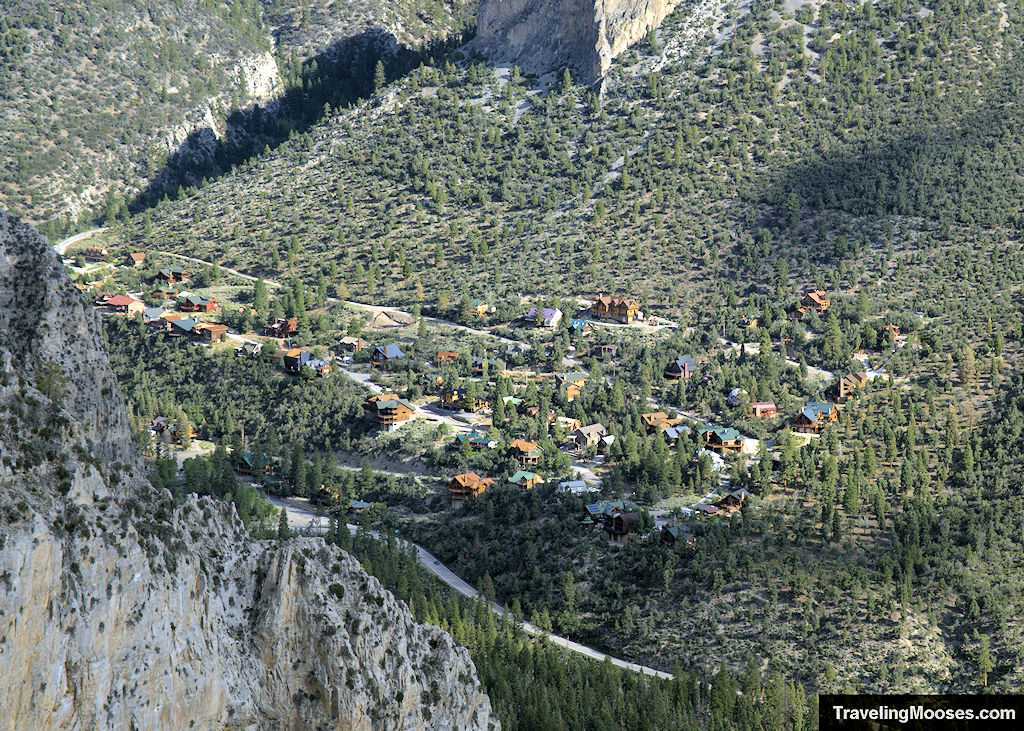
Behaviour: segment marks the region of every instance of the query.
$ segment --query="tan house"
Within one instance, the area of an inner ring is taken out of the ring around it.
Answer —
[[[146,308],[145,302],[123,295],[116,295],[105,302],[106,306],[114,312],[131,316],[142,314]]]
[[[645,430],[648,434],[665,432],[665,430],[678,425],[682,422],[682,418],[676,418],[670,419],[666,413],[661,411],[649,413],[641,414],[641,419],[645,426]]]
[[[364,404],[364,411],[375,419],[379,427],[386,431],[393,431],[412,419],[416,408],[408,401],[400,398],[395,394],[380,394],[372,397]]]
[[[610,436],[607,428],[603,425],[599,423],[581,427],[573,431],[567,438],[567,446],[573,449],[582,450],[592,446],[602,449],[605,444],[604,439]]]
[[[831,302],[826,291],[821,290],[817,290],[806,293],[802,302],[803,307],[808,310],[812,310],[819,313],[824,313],[830,306]]]
[[[841,379],[839,383],[839,392],[838,403],[843,404],[853,398],[866,384],[868,379],[865,372],[849,373]]]
[[[475,500],[477,496],[489,487],[493,486],[496,482],[491,478],[482,478],[474,472],[469,472],[454,476],[448,485],[448,497],[453,504],[467,500]]]
[[[597,318],[627,324],[631,323],[639,315],[639,304],[637,300],[625,297],[600,295],[593,303],[591,309],[593,315]]]
[[[775,403],[771,401],[759,401],[750,403],[751,409],[751,413],[747,416],[751,416],[755,418],[774,418],[777,414],[777,409]]]
[[[510,451],[512,456],[522,467],[535,466],[539,464],[539,460],[542,454],[542,450],[537,443],[527,441],[520,439],[515,439],[510,445]]]
[[[223,341],[228,329],[226,325],[220,324],[199,323],[194,329],[195,337],[202,342],[209,343],[218,343]]]

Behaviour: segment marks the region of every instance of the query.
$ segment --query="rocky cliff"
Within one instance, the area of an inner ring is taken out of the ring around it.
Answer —
[[[31,229],[0,212],[0,490],[0,729],[97,728],[212,728],[481,729],[498,727],[467,653],[440,630],[414,623],[411,614],[348,556],[318,539],[251,542],[228,504],[194,497],[180,505],[144,481],[122,400],[106,360],[94,316],[67,279],[52,249]]]
[[[480,50],[497,60],[518,64],[527,71],[540,73],[571,67],[586,84],[597,81],[605,75],[613,59],[629,45],[644,37],[651,28],[656,28],[681,0],[480,0],[477,35],[474,42]]]

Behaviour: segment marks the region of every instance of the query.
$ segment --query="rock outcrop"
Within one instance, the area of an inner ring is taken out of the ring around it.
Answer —
[[[568,67],[574,69],[582,81],[590,83],[603,78],[615,57],[631,44],[642,38],[675,9],[678,0],[481,0],[478,13],[478,29],[474,42],[479,49],[496,60],[517,64],[529,72],[543,73]]]
[[[498,728],[467,652],[440,630],[415,623],[409,611],[346,554],[315,538],[254,542],[247,537],[230,504],[193,496],[182,504],[146,483],[122,399],[105,357],[94,315],[71,285],[51,247],[31,229],[0,212],[0,414],[0,630],[0,729],[191,728],[480,729]]]

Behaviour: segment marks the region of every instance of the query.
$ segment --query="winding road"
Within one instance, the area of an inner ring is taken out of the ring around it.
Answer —
[[[673,679],[672,674],[615,657],[560,636],[547,633],[542,629],[524,620],[520,625],[524,631],[532,635],[546,638],[549,642],[600,662],[607,659],[615,666],[643,674],[665,679]],[[418,563],[424,568],[460,594],[468,598],[474,599],[478,597],[478,591],[459,577],[424,548],[409,541],[402,541],[416,548]],[[327,527],[321,524],[315,512],[310,509],[308,501],[294,498],[281,498],[269,497],[270,501],[277,507],[285,509],[290,527],[297,529],[313,530],[312,526],[316,524],[321,532]],[[506,609],[498,604],[490,603],[491,610],[501,617],[506,616]],[[349,531],[354,534],[357,530],[357,526],[348,524]],[[368,531],[373,537],[380,538],[379,531]]]
[[[55,249],[59,255],[64,256],[67,250],[70,246],[95,234],[108,230],[107,227],[100,227],[77,234],[54,244]]]

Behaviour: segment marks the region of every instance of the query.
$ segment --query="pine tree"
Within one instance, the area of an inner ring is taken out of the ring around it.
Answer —
[[[832,542],[837,543],[842,539],[842,529],[840,516],[837,510],[832,513],[831,532],[831,538]]]
[[[277,536],[278,540],[286,540],[291,536],[291,532],[288,523],[287,511],[283,508],[281,508],[277,532]]]
[[[978,662],[978,672],[984,688],[987,687],[987,676],[994,668],[994,664],[990,650],[990,642],[988,634],[980,636],[977,660]]]

